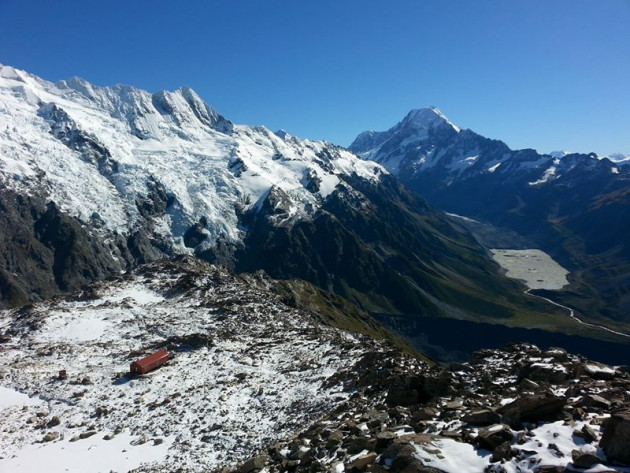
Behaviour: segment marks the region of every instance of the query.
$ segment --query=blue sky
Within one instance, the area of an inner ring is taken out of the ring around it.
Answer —
[[[544,152],[561,149],[606,154],[630,150],[630,0],[420,0],[388,1],[356,0],[139,1],[0,0],[0,63],[12,65],[54,81],[76,75],[100,85],[124,83],[153,91],[189,85],[217,110],[235,122],[286,129],[295,135],[347,145],[361,130],[385,130],[401,119],[409,109],[437,105],[455,124],[504,141],[514,148],[532,147]]]

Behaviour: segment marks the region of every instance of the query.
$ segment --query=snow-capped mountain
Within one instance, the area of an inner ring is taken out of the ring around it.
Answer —
[[[621,165],[629,165],[630,163],[630,155],[625,155],[621,153],[615,153],[608,156],[606,157],[610,160],[616,164]]]
[[[626,321],[630,303],[630,275],[627,271],[630,253],[625,236],[630,228],[630,168],[610,159],[592,154],[557,152],[546,155],[537,153],[534,149],[512,150],[503,142],[486,138],[472,131],[455,126],[436,109],[412,110],[402,121],[385,132],[362,132],[349,148],[366,159],[373,160],[385,166],[408,186],[445,211],[492,224],[500,228],[515,231],[552,255],[582,279],[573,281],[572,290],[581,295],[570,300],[589,316],[601,316]],[[590,301],[586,307],[583,303],[586,299]]]
[[[262,269],[277,279],[301,278],[345,297],[371,311],[390,313],[423,313],[477,317],[510,316],[529,304],[518,283],[504,278],[481,246],[465,231],[445,220],[444,215],[402,187],[381,165],[360,159],[352,153],[329,143],[296,138],[284,131],[273,133],[265,128],[234,124],[206,104],[189,88],[151,93],[128,86],[98,87],[78,78],[52,83],[6,65],[0,68],[0,185],[0,226],[13,230],[0,234],[0,293],[4,304],[13,306],[39,300],[154,260],[189,253],[243,272]],[[409,117],[409,127],[424,123],[426,113]]]
[[[411,110],[402,121],[389,130],[384,132],[367,131],[360,134],[349,148],[365,159],[380,162],[394,173],[400,172],[405,157],[399,148],[410,146],[428,140],[430,136],[435,136],[441,134],[448,136],[461,131],[458,127],[453,124],[435,107]],[[431,158],[428,163],[426,157],[415,156],[422,167],[429,167],[433,164]]]
[[[487,139],[469,130],[462,130],[446,118],[436,107],[411,110],[403,120],[388,130],[381,132],[368,131],[359,134],[349,148],[365,159],[379,162],[392,172],[404,179],[407,183],[424,182],[430,179],[438,181],[433,186],[450,186],[455,181],[462,181],[479,175],[495,173],[512,176],[518,173],[524,176],[528,184],[534,186],[560,178],[574,169],[576,165],[581,166],[590,158],[597,169],[617,175],[620,170],[613,161],[593,154],[581,155],[564,151],[557,151],[543,156],[530,149],[513,151],[500,141]],[[596,165],[598,157],[601,165]]]
[[[325,143],[297,139],[285,133],[281,137],[264,128],[234,125],[211,108],[191,89],[182,88],[174,92],[161,91],[154,94],[128,86],[98,87],[78,78],[52,83],[7,66],[0,66],[0,175],[5,186],[23,191],[25,187],[42,188],[61,209],[85,222],[96,219],[108,230],[127,235],[142,218],[142,209],[137,204],[138,199],[148,199],[151,190],[146,183],[156,181],[168,200],[168,210],[165,215],[153,216],[156,232],[182,251],[186,251],[183,233],[202,218],[207,219],[202,231],[209,246],[220,236],[233,243],[243,239],[238,223],[238,214],[260,205],[272,189],[288,197],[283,220],[312,215],[341,181],[340,176],[357,175],[364,179],[377,180],[384,170],[380,166],[358,160],[349,152]]]

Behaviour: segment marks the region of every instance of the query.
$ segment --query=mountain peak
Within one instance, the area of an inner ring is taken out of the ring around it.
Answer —
[[[430,128],[443,123],[450,125],[455,131],[459,132],[460,128],[453,124],[437,107],[431,106],[429,107],[410,110],[401,123],[403,125],[412,126],[416,128]]]
[[[402,140],[412,141],[416,143],[423,142],[428,139],[435,129],[447,130],[447,134],[458,133],[462,130],[451,122],[437,107],[431,106],[432,107],[414,109],[410,110],[402,120],[386,131],[367,131],[358,135],[348,148],[366,160],[373,160],[383,145],[391,140],[395,142]]]

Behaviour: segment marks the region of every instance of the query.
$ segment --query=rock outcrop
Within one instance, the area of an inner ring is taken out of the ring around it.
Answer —
[[[613,413],[610,418],[605,421],[603,425],[604,429],[604,433],[600,441],[600,445],[610,461],[627,465],[630,465],[630,408]]]
[[[560,350],[542,351],[533,345],[511,345],[502,350],[483,350],[476,353],[470,361],[447,370],[425,366],[418,370],[400,360],[397,364],[380,363],[373,357],[369,360],[380,374],[379,382],[372,378],[365,391],[360,391],[332,413],[290,439],[278,443],[267,450],[268,458],[264,466],[267,471],[348,471],[438,473],[446,471],[479,472],[532,471],[538,473],[562,472],[569,468],[585,468],[602,463],[612,469],[614,465],[628,462],[630,423],[630,411],[614,411],[615,407],[630,402],[630,379],[624,367],[601,366],[587,374],[582,367],[594,364]],[[523,372],[549,372],[549,376],[536,376],[537,382],[523,378]],[[596,405],[584,401],[594,396],[607,401]],[[601,379],[600,370],[605,370],[609,379]],[[421,387],[432,385],[434,391],[428,392]],[[606,455],[596,448],[599,443]]]

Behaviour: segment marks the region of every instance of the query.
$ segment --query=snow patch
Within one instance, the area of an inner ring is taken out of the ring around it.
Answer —
[[[107,473],[114,471],[130,471],[146,463],[161,461],[165,459],[169,450],[175,439],[171,437],[163,439],[163,443],[155,446],[152,441],[139,445],[131,445],[138,438],[127,433],[117,434],[112,440],[104,440],[102,433],[83,440],[71,443],[68,439],[40,444],[28,445],[16,455],[10,458],[0,460],[0,470],[15,473],[64,473],[69,472],[80,473],[84,472]]]
[[[489,167],[487,171],[490,173],[494,173],[501,165],[502,163],[500,162],[496,164],[490,167]]]
[[[424,463],[424,465],[449,473],[476,472],[482,472],[489,463],[491,453],[484,450],[476,450],[472,445],[450,439],[440,439],[432,441],[428,446],[420,445],[414,445],[416,452],[416,457]]]
[[[43,401],[36,398],[32,398],[27,395],[10,388],[0,386],[0,410],[2,410],[10,407],[37,406],[43,404]]]
[[[0,471],[24,472],[43,471],[41,461],[59,456],[58,466],[73,471],[125,471],[142,462],[158,462],[165,472],[184,466],[206,470],[244,459],[273,440],[289,435],[349,398],[342,381],[331,377],[345,373],[373,344],[360,337],[321,325],[242,279],[230,275],[223,269],[206,265],[192,273],[161,269],[158,263],[145,273],[94,286],[91,298],[67,298],[35,305],[28,316],[37,323],[26,327],[15,310],[0,313],[2,334],[11,329],[9,342],[4,343],[0,375],[6,387],[0,390],[0,402],[7,406],[0,417],[0,432],[5,432],[0,443]],[[172,360],[157,370],[139,377],[128,374],[130,362],[165,346],[172,352]],[[45,431],[23,422],[32,417],[45,424],[56,415],[62,422]],[[49,431],[60,433],[60,439],[41,444],[42,437]],[[44,409],[27,397],[41,394],[48,402]],[[88,429],[97,432],[89,438],[68,442]],[[101,438],[115,430],[127,432],[108,442]],[[134,447],[130,442],[138,443],[145,436],[149,442]],[[58,379],[59,370],[67,371],[67,379]],[[83,461],[96,462],[88,468]],[[116,462],[125,460],[124,469]],[[156,439],[164,442],[152,447]]]

